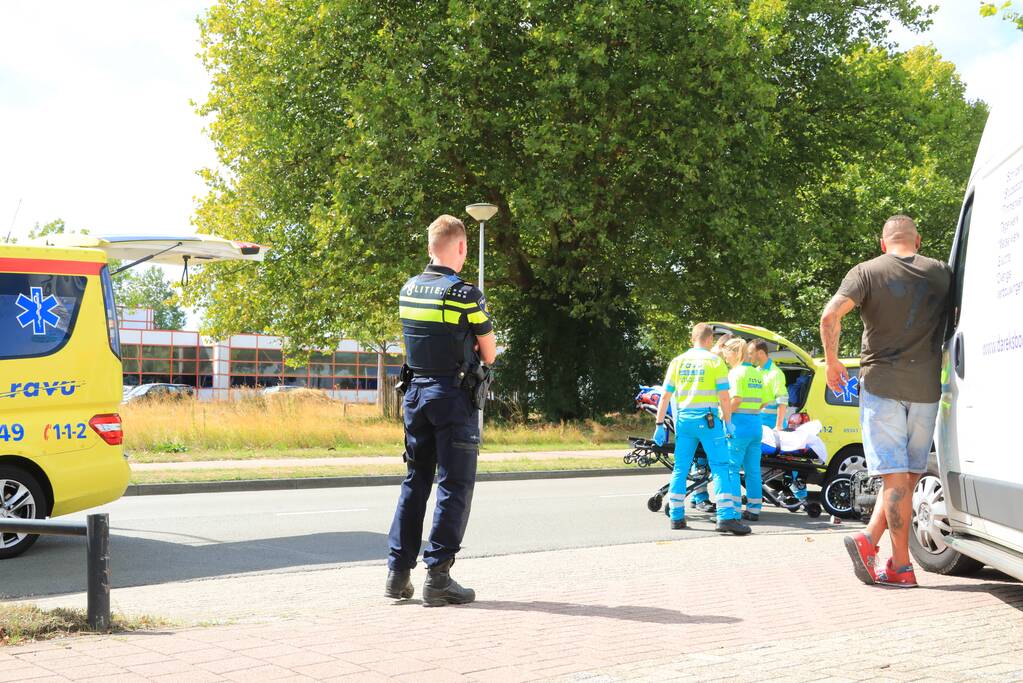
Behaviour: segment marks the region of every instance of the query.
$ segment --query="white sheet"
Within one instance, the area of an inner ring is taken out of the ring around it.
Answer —
[[[798,451],[809,448],[815,455],[820,464],[824,464],[827,460],[827,449],[819,435],[823,427],[819,420],[814,420],[799,427],[792,431],[784,431],[776,432],[766,426],[762,427],[762,443],[774,448],[778,448],[784,452]]]

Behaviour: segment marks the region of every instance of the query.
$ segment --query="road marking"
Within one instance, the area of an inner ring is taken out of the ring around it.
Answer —
[[[310,515],[325,514],[344,513],[368,511],[368,508],[356,508],[354,509],[340,509],[330,510],[308,511],[288,512],[276,513],[276,516],[291,516]]]
[[[598,498],[610,498],[633,497],[645,497],[650,494],[644,493],[633,493],[631,494],[618,494],[602,495]]]

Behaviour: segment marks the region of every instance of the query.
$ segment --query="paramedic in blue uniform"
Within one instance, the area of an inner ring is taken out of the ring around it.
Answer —
[[[431,261],[424,272],[408,280],[400,290],[399,306],[405,346],[407,368],[402,371],[408,381],[404,396],[405,457],[408,468],[389,535],[389,570],[385,593],[391,599],[410,599],[414,592],[410,576],[420,550],[426,508],[436,474],[437,482],[437,503],[429,539],[422,558],[429,572],[423,589],[423,604],[433,606],[473,602],[476,593],[452,580],[449,573],[461,543],[468,520],[476,474],[479,445],[478,415],[463,377],[468,366],[492,363],[497,355],[494,331],[480,289],[457,278],[467,257],[467,241],[464,223],[451,215],[442,215],[428,227],[428,247]]]
[[[665,444],[668,432],[664,423],[669,403],[673,401],[673,418],[675,422],[675,463],[668,493],[671,528],[675,530],[686,529],[685,500],[687,482],[697,445],[702,445],[707,455],[717,499],[717,518],[716,531],[741,535],[750,534],[750,528],[739,520],[740,514],[736,507],[741,501],[737,468],[729,468],[729,452],[726,442],[734,430],[731,426],[731,403],[727,368],[723,360],[709,350],[713,340],[712,328],[703,322],[692,329],[692,348],[672,360],[666,373],[656,419],[655,443],[661,447]],[[721,412],[719,420],[716,411],[719,407]]]

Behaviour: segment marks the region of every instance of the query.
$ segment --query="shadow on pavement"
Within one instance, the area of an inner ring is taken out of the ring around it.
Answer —
[[[630,621],[658,624],[729,624],[738,623],[744,620],[734,617],[711,615],[691,615],[668,609],[652,607],[623,605],[616,607],[571,603],[540,601],[519,602],[511,601],[478,601],[465,607],[467,609],[477,609],[501,611],[524,611],[573,616],[606,618],[615,620]]]
[[[189,535],[180,535],[181,541],[160,540],[115,534],[111,536],[111,568],[114,588],[147,585],[287,568],[386,559],[388,551],[387,534],[356,531],[349,532],[323,533],[235,542],[222,542]],[[86,565],[85,546],[81,539],[52,537],[44,539],[25,555],[1,562],[0,597],[9,599],[84,591],[86,583]]]
[[[925,589],[951,592],[986,593],[997,598],[1007,605],[1023,612],[1023,583],[1003,573],[988,567],[986,567],[968,578],[984,580],[983,583],[944,585],[921,585]]]

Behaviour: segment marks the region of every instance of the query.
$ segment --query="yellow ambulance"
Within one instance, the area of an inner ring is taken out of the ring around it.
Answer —
[[[106,237],[59,235],[33,245],[0,244],[0,395],[0,518],[38,519],[72,513],[118,499],[125,491],[130,471],[123,452],[123,429],[117,410],[122,398],[122,372],[110,258],[130,260],[124,268],[142,262],[185,265],[220,260],[262,260],[264,247],[200,235],[185,237]],[[16,556],[32,545],[38,536],[0,532],[0,560]]]

